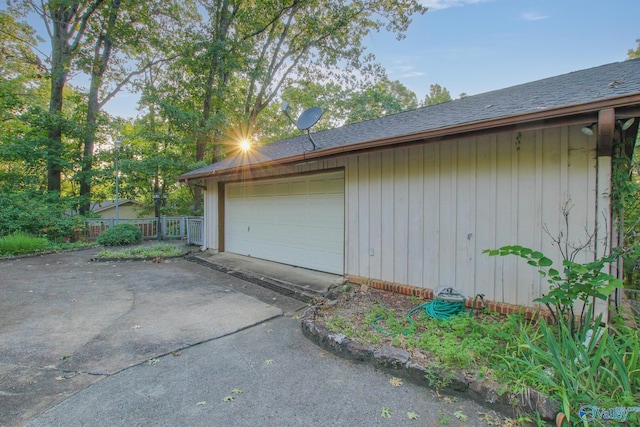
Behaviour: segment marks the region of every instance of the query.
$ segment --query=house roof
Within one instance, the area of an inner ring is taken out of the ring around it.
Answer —
[[[105,200],[100,202],[92,202],[90,209],[91,211],[96,213],[112,208],[114,208],[116,204],[115,200]],[[118,199],[118,207],[123,206],[129,204],[143,205],[139,202],[126,199]]]
[[[297,162],[304,159],[317,158],[379,146],[390,145],[433,136],[442,136],[504,125],[571,115],[605,108],[640,104],[640,58],[600,66],[451,101],[314,133],[312,137],[319,149],[311,151],[312,145],[306,135],[280,140],[252,151],[252,155],[231,156],[221,161],[177,177],[183,181],[236,171],[240,167],[278,163]]]

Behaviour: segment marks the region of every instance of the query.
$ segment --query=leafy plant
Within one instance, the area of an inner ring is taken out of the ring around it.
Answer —
[[[16,232],[0,239],[0,255],[4,256],[8,256],[31,253],[39,252],[43,250],[47,247],[48,243],[47,239],[35,237],[20,232]]]
[[[526,260],[528,264],[537,268],[540,275],[546,278],[549,285],[549,292],[533,300],[546,305],[555,323],[567,322],[572,334],[583,332],[588,325],[585,322],[585,315],[592,306],[596,298],[606,301],[611,293],[617,288],[622,287],[622,281],[611,275],[602,271],[605,265],[614,261],[616,256],[612,255],[582,264],[566,258],[563,261],[563,274],[553,268],[553,261],[542,253],[517,245],[512,246],[505,246],[496,250],[488,250],[482,251],[490,256],[498,256],[514,255]],[[575,304],[578,300],[583,303],[578,315],[575,311]]]
[[[504,357],[505,369],[502,373],[516,382],[524,382],[547,394],[555,396],[559,401],[567,421],[571,423],[580,405],[592,405],[595,401],[601,407],[636,406],[635,397],[640,385],[640,344],[638,331],[626,328],[615,329],[603,326],[592,330],[585,330],[576,336],[564,322],[559,323],[557,330],[551,330],[544,320],[540,324],[540,335],[531,335],[528,328],[523,328],[522,324],[514,325],[518,327],[522,340],[513,355]],[[592,324],[600,325],[601,317],[598,317]]]
[[[142,239],[142,233],[139,228],[131,224],[125,223],[120,223],[106,230],[99,235],[97,239],[98,244],[106,246],[117,246],[131,244],[140,242]]]
[[[158,244],[150,246],[144,246],[119,250],[103,250],[98,254],[98,258],[107,258],[111,259],[116,258],[152,258],[159,257],[178,256],[182,254],[182,250],[180,248],[170,244]]]
[[[452,417],[448,415],[444,414],[440,414],[439,421],[440,424],[442,425],[446,425],[451,421]]]
[[[62,198],[55,194],[45,194],[27,191],[13,193],[0,191],[0,235],[22,232],[33,236],[46,237],[49,241],[67,242],[76,241],[82,237],[84,228],[84,218],[76,215],[69,215],[73,208],[72,199]]]

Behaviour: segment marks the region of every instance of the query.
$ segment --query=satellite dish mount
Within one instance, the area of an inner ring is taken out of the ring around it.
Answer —
[[[323,114],[323,110],[319,107],[313,107],[306,110],[299,116],[297,122],[293,120],[289,112],[292,108],[287,102],[283,102],[282,105],[281,110],[286,116],[292,124],[298,128],[302,132],[306,131],[307,135],[313,146],[313,150],[316,150],[318,147],[315,142],[310,133],[310,128],[314,126],[319,120]]]

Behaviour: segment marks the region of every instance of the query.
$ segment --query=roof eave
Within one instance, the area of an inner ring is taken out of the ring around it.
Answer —
[[[256,163],[237,166],[230,168],[207,171],[196,174],[182,174],[176,179],[186,182],[193,180],[238,173],[250,170],[257,167],[262,168],[301,162],[365,150],[377,149],[419,141],[423,142],[430,140],[486,131],[504,130],[509,128],[523,130],[564,124],[579,123],[597,118],[597,112],[606,108],[621,108],[633,106],[639,107],[626,113],[628,117],[640,113],[640,93],[628,95],[557,108],[542,109],[537,111],[471,122],[408,134],[319,150],[282,158]],[[620,115],[621,119],[627,117]]]

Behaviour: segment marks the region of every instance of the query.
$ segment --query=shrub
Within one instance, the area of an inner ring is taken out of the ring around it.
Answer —
[[[45,193],[22,191],[13,193],[0,193],[0,235],[6,235],[17,232],[21,232],[28,235],[46,237],[51,241],[65,242],[74,241],[81,237],[84,226],[84,218],[76,215],[70,215],[74,207],[73,199],[59,197],[56,192],[51,194]]]
[[[142,234],[141,230],[132,224],[122,223],[123,224],[118,224],[113,227],[106,230],[99,235],[97,239],[98,244],[106,246],[117,246],[131,244],[140,242],[142,239]]]
[[[0,239],[0,255],[5,256],[17,255],[21,254],[32,253],[41,251],[46,247],[48,243],[47,239],[30,236],[24,233],[16,232]]]

